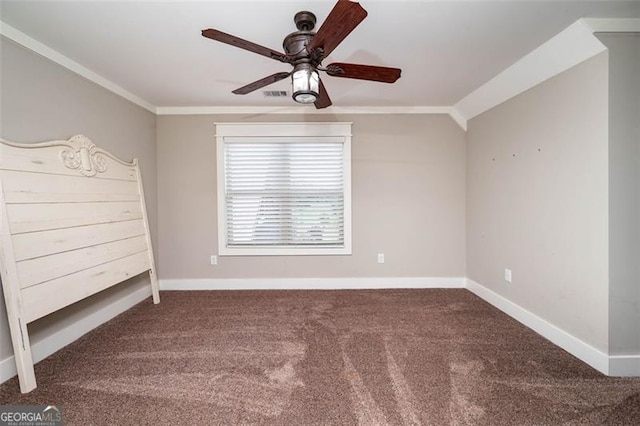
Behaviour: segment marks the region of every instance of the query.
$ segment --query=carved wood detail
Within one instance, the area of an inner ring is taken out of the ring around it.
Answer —
[[[70,169],[77,170],[83,175],[89,177],[94,176],[98,173],[102,173],[106,172],[108,167],[106,159],[90,139],[82,135],[78,135],[71,138],[68,142],[69,148],[62,149],[60,153],[60,159],[65,166]]]

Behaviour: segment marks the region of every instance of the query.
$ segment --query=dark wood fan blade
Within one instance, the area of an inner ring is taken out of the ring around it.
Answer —
[[[366,10],[361,7],[359,3],[346,0],[339,0],[331,11],[326,19],[306,49],[310,52],[317,48],[322,48],[324,57],[328,56],[359,24],[367,15]]]
[[[202,36],[221,42],[271,58],[283,62],[287,62],[287,58],[285,54],[251,42],[215,29],[206,29],[202,31]]]
[[[288,77],[291,73],[281,72],[266,77],[246,85],[233,91],[234,94],[239,94],[244,95],[266,86],[274,83]]]
[[[365,80],[392,83],[399,79],[401,75],[401,69],[357,64],[343,63],[332,63],[326,67],[327,73],[332,76],[339,77]]]
[[[329,106],[333,104],[324,86],[322,81],[320,79],[319,86],[319,95],[318,99],[314,102],[316,109],[321,109],[329,107]]]

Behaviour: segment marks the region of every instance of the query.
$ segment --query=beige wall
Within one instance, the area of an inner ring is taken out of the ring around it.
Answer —
[[[605,52],[549,80],[471,120],[467,136],[467,276],[605,353],[608,349],[608,84],[607,53]],[[513,285],[504,282],[504,268],[513,270]]]
[[[159,253],[160,277],[164,279],[222,278],[343,277],[463,277],[465,273],[464,197],[465,189],[465,134],[447,115],[345,115],[235,116],[158,116]],[[215,122],[266,121],[278,122],[297,121],[353,121],[352,165],[353,256],[240,257],[222,257],[217,266],[209,266],[209,255],[217,254]],[[385,264],[377,264],[376,254],[384,252]]]
[[[610,276],[609,308],[610,314],[610,354],[617,355],[640,354],[640,33],[599,34],[598,36],[609,50],[609,150]]]
[[[0,137],[11,141],[28,143],[56,139],[66,139],[75,134],[82,133],[89,137],[99,146],[126,160],[139,157],[145,188],[145,193],[153,240],[157,234],[155,115],[53,63],[0,37],[1,72],[0,89]],[[82,320],[95,311],[130,294],[148,283],[148,278],[138,277],[35,322],[29,326],[32,344],[68,325]],[[0,362],[13,354],[9,336],[4,301],[0,296]]]

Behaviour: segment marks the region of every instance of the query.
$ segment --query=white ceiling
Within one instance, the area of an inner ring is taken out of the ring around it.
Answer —
[[[290,106],[291,98],[277,99],[265,98],[260,91],[244,96],[231,94],[232,90],[272,73],[289,70],[290,66],[258,55],[204,38],[200,34],[201,29],[215,28],[280,51],[283,38],[295,29],[292,16],[299,10],[311,10],[318,18],[318,28],[333,6],[334,1],[134,2],[96,1],[2,1],[0,7],[1,20],[156,106]],[[361,4],[370,14],[324,62],[340,61],[398,67],[403,69],[402,78],[393,85],[327,77],[323,79],[335,106],[445,106],[452,105],[581,17],[624,18],[640,18],[640,1],[493,1],[387,1],[361,0]],[[290,90],[288,79],[267,87],[274,90]]]

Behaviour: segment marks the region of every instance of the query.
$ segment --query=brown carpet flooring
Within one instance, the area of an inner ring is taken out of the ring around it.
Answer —
[[[66,424],[126,425],[161,424],[270,424],[293,425],[327,424],[520,425],[590,424],[640,425],[640,379],[607,378],[465,290],[383,290],[375,291],[163,292],[160,306],[145,301],[35,366],[39,387],[30,394],[20,395],[16,378],[0,386],[0,404],[55,404],[63,407]]]

